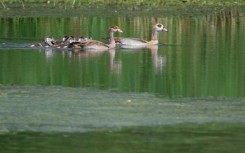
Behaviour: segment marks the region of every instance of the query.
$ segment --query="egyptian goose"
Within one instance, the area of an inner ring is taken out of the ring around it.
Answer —
[[[124,32],[117,26],[111,26],[109,29],[109,44],[106,44],[102,42],[94,40],[80,41],[72,43],[71,42],[68,46],[68,48],[77,48],[85,50],[105,50],[113,48],[117,47],[116,46],[116,44],[114,38],[114,32]]]
[[[144,47],[153,45],[157,45],[158,43],[158,33],[162,31],[168,32],[166,31],[168,31],[164,26],[164,25],[159,23],[154,26],[153,25],[152,33],[152,37],[150,41],[143,40],[138,38],[116,38],[115,41],[119,43],[120,43],[120,44],[122,48],[131,48]]]

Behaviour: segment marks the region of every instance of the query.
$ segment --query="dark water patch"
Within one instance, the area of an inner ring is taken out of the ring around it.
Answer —
[[[0,134],[1,139],[0,142],[0,151],[4,151],[5,153],[26,152],[26,153],[33,152],[37,153],[42,152],[57,152],[61,153],[72,152],[74,153],[79,152],[88,153],[92,152],[121,153],[133,153],[138,152],[153,153],[180,153],[178,152],[187,153],[194,153],[198,152],[203,153],[207,152],[212,153],[220,152],[225,153],[235,152],[238,153],[243,153],[245,137],[244,132],[244,125],[239,125],[235,124],[231,125],[223,124],[205,124],[201,125],[185,124],[180,124],[182,125],[150,127],[132,127],[124,129],[112,130],[108,129],[104,131],[88,132],[84,133],[56,132],[52,133],[28,132],[13,132]]]

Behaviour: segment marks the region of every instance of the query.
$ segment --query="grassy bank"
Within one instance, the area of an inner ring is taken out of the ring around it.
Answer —
[[[0,3],[0,16],[4,17],[21,16],[61,16],[69,16],[92,15],[101,16],[122,15],[135,15],[156,16],[169,15],[167,14],[176,15],[193,15],[221,13],[222,14],[230,11],[230,9],[235,7],[239,10],[243,10],[245,6],[245,0],[180,0],[120,0],[116,1],[110,0],[2,0]]]
[[[8,9],[6,8],[20,7],[24,8],[28,7],[32,4],[41,4],[45,6],[62,7],[66,7],[78,8],[90,5],[109,6],[124,6],[126,7],[131,6],[138,7],[143,6],[141,7],[148,6],[154,7],[165,6],[181,6],[196,5],[200,6],[207,5],[224,6],[239,5],[243,5],[245,4],[245,0],[116,0],[118,1],[110,0],[3,0],[0,2],[1,4],[1,8],[3,8]]]

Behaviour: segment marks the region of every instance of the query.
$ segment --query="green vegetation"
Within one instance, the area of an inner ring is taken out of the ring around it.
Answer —
[[[36,4],[41,4],[45,6],[59,7],[63,7],[68,8],[66,7],[79,8],[85,6],[91,5],[110,6],[129,6],[140,7],[149,6],[153,7],[166,6],[171,6],[200,5],[198,6],[209,5],[227,6],[234,5],[244,5],[245,1],[245,0],[116,0],[118,1],[110,0],[2,0],[1,3],[1,8],[5,8],[5,9],[19,6],[25,8],[29,6],[31,3],[31,5]]]
[[[184,14],[191,14],[210,13],[219,12],[230,8],[231,7],[241,7],[241,8],[245,6],[245,0],[136,0],[120,0],[116,1],[110,0],[2,0],[0,3],[0,16],[6,17],[7,16],[51,16],[80,16],[82,12],[87,15],[91,15],[104,16],[115,12],[119,15],[141,15],[154,16],[162,14],[177,14],[175,15]]]

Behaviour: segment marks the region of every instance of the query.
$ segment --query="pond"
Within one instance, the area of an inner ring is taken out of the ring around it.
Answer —
[[[156,17],[143,15],[119,15],[101,16],[41,17],[0,17],[0,27],[0,152],[121,152],[212,152],[243,152],[245,136],[243,131],[245,118],[245,32],[244,9],[233,9],[222,11],[213,14],[175,15],[168,14]],[[114,35],[118,37],[135,37],[150,40],[152,26],[156,23],[163,23],[169,31],[159,33],[159,45],[154,47],[137,49],[124,49],[119,47],[103,52],[89,52],[49,48],[30,48],[31,43],[42,42],[47,35],[59,40],[65,35],[71,35],[77,38],[81,36],[89,36],[96,40],[105,41],[110,25],[118,25],[124,32]]]

